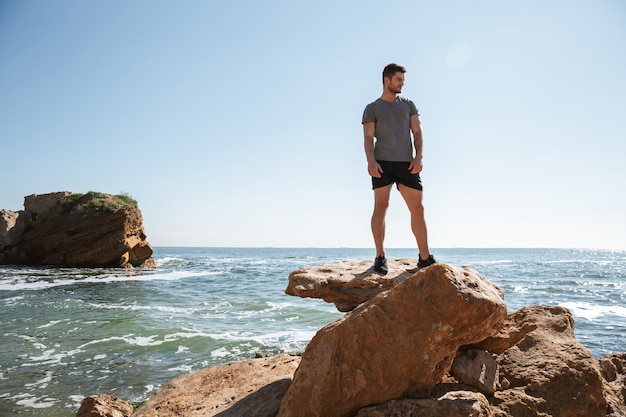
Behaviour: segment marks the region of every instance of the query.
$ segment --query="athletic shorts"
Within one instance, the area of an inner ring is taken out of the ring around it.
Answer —
[[[372,189],[374,189],[387,186],[395,182],[397,185],[401,184],[422,191],[423,189],[419,173],[413,175],[408,168],[410,163],[408,162],[382,161],[377,161],[380,165],[383,171],[380,178],[372,177]]]

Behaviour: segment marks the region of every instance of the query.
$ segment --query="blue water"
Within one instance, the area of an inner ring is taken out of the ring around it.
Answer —
[[[3,338],[0,353],[0,416],[74,416],[84,396],[109,393],[128,401],[143,402],[169,379],[188,372],[236,360],[250,359],[257,352],[300,352],[318,329],[342,316],[333,305],[317,300],[292,297],[284,294],[289,273],[300,267],[372,258],[372,249],[318,249],[155,248],[154,257],[159,267],[153,270],[79,269],[0,267],[0,334]],[[609,353],[626,352],[626,251],[550,249],[440,249],[433,251],[439,262],[471,266],[502,288],[509,312],[534,304],[566,306],[575,317],[577,338],[597,357]],[[415,257],[415,250],[388,250],[388,258]]]

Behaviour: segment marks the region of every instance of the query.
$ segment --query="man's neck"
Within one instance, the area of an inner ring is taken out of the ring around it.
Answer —
[[[396,93],[393,93],[387,90],[384,90],[380,98],[383,100],[392,103],[396,101],[397,95]]]

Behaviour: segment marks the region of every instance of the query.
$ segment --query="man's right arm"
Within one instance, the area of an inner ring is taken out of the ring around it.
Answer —
[[[374,146],[375,126],[375,122],[363,122],[364,140],[364,145],[368,166],[368,172],[371,177],[381,178],[382,168],[378,163],[375,158]]]

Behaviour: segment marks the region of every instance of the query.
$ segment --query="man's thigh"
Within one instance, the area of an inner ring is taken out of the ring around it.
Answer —
[[[384,207],[388,206],[391,191],[393,184],[386,185],[388,186],[379,187],[374,189],[374,199],[375,207]]]
[[[416,210],[423,210],[423,206],[422,202],[423,196],[423,191],[407,186],[403,184],[398,184],[398,189],[404,200],[411,211]]]

